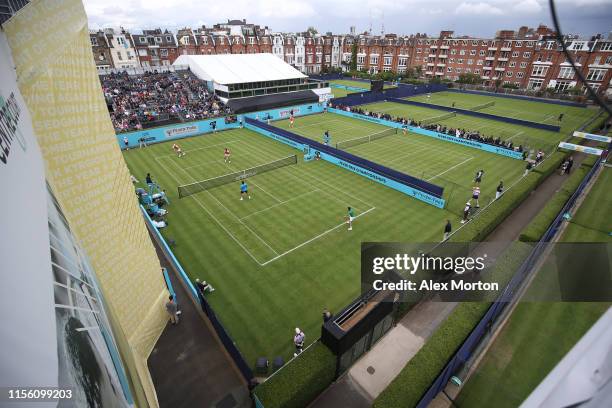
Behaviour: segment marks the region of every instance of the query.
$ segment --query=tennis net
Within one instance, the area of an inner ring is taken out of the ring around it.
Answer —
[[[365,143],[369,143],[369,142],[383,138],[392,135],[397,134],[397,128],[392,128],[373,134],[366,136],[348,140],[339,142],[335,145],[337,149],[344,149],[348,148]]]
[[[453,117],[456,117],[456,112],[453,111],[446,114],[434,117],[423,119],[421,122],[422,125],[426,125],[439,122]]]
[[[297,164],[297,155],[293,155],[284,158],[250,168],[201,181],[184,185],[178,187],[179,198],[183,198],[207,190],[223,185],[238,181],[282,167],[293,164]]]
[[[495,105],[495,101],[491,101],[491,102],[486,103],[472,107],[469,109],[472,111],[478,111]]]

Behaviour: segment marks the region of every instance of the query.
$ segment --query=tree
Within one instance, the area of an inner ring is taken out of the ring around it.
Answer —
[[[318,34],[318,30],[314,27],[313,26],[309,26],[306,31],[312,36],[315,36],[313,35]]]
[[[350,71],[356,71],[357,69],[357,53],[358,49],[357,44],[355,41],[352,45],[351,52],[351,58],[350,65],[349,67]]]
[[[422,76],[422,72],[423,70],[422,66],[419,65],[415,67],[415,73],[417,78],[420,78]]]
[[[464,84],[480,84],[483,82],[480,76],[476,74],[470,73],[462,73],[464,74],[460,74],[458,79],[456,82]]]

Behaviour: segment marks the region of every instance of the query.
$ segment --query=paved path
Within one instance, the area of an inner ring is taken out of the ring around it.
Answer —
[[[333,384],[311,404],[311,408],[334,408],[340,406],[348,406],[358,408],[369,407],[374,399],[385,389],[409,361],[419,350],[444,319],[453,311],[457,303],[447,303],[428,301],[416,306],[367,353],[352,366],[350,370]],[[489,235],[483,248],[475,248],[476,251],[483,250],[493,258],[500,253],[511,243],[517,240],[521,232],[539,212],[553,195],[560,189],[567,176],[562,176],[555,172],[533,191],[527,199]],[[574,170],[580,166],[585,155],[577,152],[574,156]]]
[[[179,324],[175,326],[168,324],[154,348],[148,360],[148,365],[155,387],[160,408],[203,407],[228,408],[239,407],[250,407],[250,399],[247,388],[232,361],[219,341],[212,327],[194,302],[162,253],[156,246],[161,265],[169,269],[169,275],[182,312]]]

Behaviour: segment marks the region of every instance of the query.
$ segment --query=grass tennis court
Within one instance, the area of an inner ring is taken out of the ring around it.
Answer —
[[[504,140],[512,140],[515,145],[521,144],[543,149],[544,151],[549,152],[555,148],[559,141],[566,138],[568,133],[576,129],[589,118],[597,114],[597,111],[585,108],[573,108],[582,110],[577,113],[567,113],[564,119],[561,132],[554,132],[506,123],[494,120],[484,119],[458,114],[454,117],[436,122],[447,127],[478,131],[482,134],[488,136],[499,137]],[[359,106],[364,110],[373,112],[386,113],[396,117],[405,117],[420,121],[435,118],[446,114],[448,112],[433,109],[390,102],[381,102]]]
[[[479,110],[480,112],[490,114],[512,118],[521,119],[534,122],[555,125],[559,125],[558,118],[562,112],[564,117],[561,123],[562,128],[575,128],[593,114],[592,110],[585,108],[566,106],[533,101],[484,95],[453,92],[436,92],[427,97],[427,95],[421,95],[405,99],[421,102],[450,107],[455,103],[455,108],[470,110],[475,107],[492,102],[495,105]]]
[[[184,139],[179,142],[186,156],[178,159],[173,153],[169,142],[124,152],[125,159],[132,174],[142,182],[149,171],[157,183],[166,190],[170,201],[167,227],[161,230],[165,237],[176,241],[173,251],[192,279],[198,278],[208,280],[217,290],[207,297],[247,360],[253,364],[258,356],[274,357],[281,354],[286,360],[293,354],[292,336],[296,325],[305,331],[307,344],[319,337],[321,312],[324,307],[336,312],[358,295],[360,284],[360,242],[365,241],[440,241],[446,218],[458,225],[458,217],[445,210],[435,208],[326,162],[318,161],[304,163],[299,156],[299,163],[247,178],[252,200],[240,201],[238,181],[178,200],[176,188],[180,185],[229,173],[299,153],[292,148],[245,129],[240,129]],[[343,221],[347,206],[355,207],[357,218],[350,233]],[[229,166],[223,162],[223,149],[226,145],[232,149],[232,161]],[[298,118],[298,123],[307,118]]]
[[[334,80],[328,81],[332,84],[335,84],[362,88],[366,90],[370,90],[370,83],[366,81],[349,80],[349,79],[345,80],[344,79],[340,80]],[[360,91],[355,91],[332,87],[331,89],[334,96],[334,98],[340,98]],[[385,89],[393,88],[393,86],[385,83],[384,88]]]
[[[485,176],[481,185],[481,206],[489,202],[495,195],[495,189],[501,179],[507,187],[520,178],[525,164],[521,161],[411,133],[404,135],[400,132],[380,139],[348,148],[348,152],[386,166],[445,187],[445,199],[449,200],[448,210],[455,214],[455,218],[462,213],[465,202],[470,198],[474,174],[481,169],[485,169]],[[274,125],[291,131],[322,143],[324,131],[329,130],[333,145],[353,139],[388,131],[388,127],[365,121],[331,113],[296,118],[295,127],[289,130],[289,121],[275,121]]]

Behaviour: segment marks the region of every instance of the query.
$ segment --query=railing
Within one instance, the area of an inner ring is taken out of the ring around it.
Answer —
[[[29,0],[0,0],[0,25],[7,21],[17,12],[22,8],[26,6],[29,2]]]

